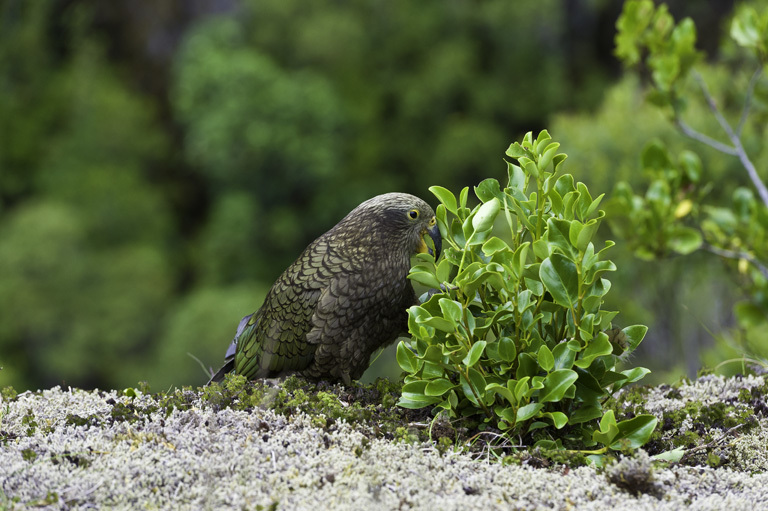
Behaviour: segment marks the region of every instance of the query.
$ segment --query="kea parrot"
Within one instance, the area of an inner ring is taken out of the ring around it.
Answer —
[[[407,309],[418,301],[408,278],[411,255],[422,252],[432,252],[423,238],[427,235],[433,240],[435,260],[440,256],[441,239],[433,209],[418,197],[403,193],[386,193],[372,198],[360,204],[331,229],[311,243],[293,264],[288,267],[272,286],[258,311],[242,319],[226,353],[224,366],[208,382],[222,381],[226,373],[233,371],[250,379],[276,377],[297,374],[313,380],[341,381],[349,385],[352,379],[359,379],[367,368],[371,354],[377,349],[393,342],[399,334],[407,330]]]

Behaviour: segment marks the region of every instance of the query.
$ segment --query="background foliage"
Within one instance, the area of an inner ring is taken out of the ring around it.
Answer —
[[[696,48],[697,30],[690,18],[675,21],[663,4],[657,7],[649,0],[627,1],[617,24],[616,52],[625,64],[650,72],[651,80],[647,88],[647,97],[689,141],[689,148],[675,155],[659,140],[650,141],[642,153],[641,164],[649,180],[646,191],[636,195],[629,183],[619,182],[609,207],[616,234],[628,241],[628,245],[641,259],[656,260],[673,255],[687,256],[698,250],[715,255],[732,276],[743,298],[733,308],[738,327],[720,337],[733,358],[731,372],[744,372],[744,355],[761,364],[766,360],[766,324],[768,279],[766,234],[768,199],[768,188],[760,171],[765,168],[766,154],[765,148],[768,89],[765,79],[765,64],[768,57],[768,4],[761,2],[737,5],[728,33],[729,53],[725,62],[698,68],[703,56]],[[738,164],[741,179],[719,176],[702,181],[702,162],[695,150],[705,147],[725,155]],[[703,125],[689,123],[688,113],[691,103],[709,114],[709,122]],[[717,78],[729,71],[733,79],[726,84]]]
[[[0,0],[0,366],[0,384],[23,389],[59,384],[112,387],[148,380],[155,387],[202,383],[206,377],[191,353],[206,365],[217,366],[240,318],[257,308],[268,286],[308,243],[366,197],[397,189],[426,197],[432,183],[457,190],[500,172],[504,149],[525,132],[547,126],[569,155],[568,170],[597,194],[610,191],[619,179],[641,184],[640,155],[650,136],[662,137],[673,152],[683,147],[661,114],[643,103],[638,78],[623,76],[611,52],[620,5],[607,1],[513,3],[502,0],[457,2],[244,0],[129,2]],[[674,260],[656,264],[633,262],[618,249],[612,256],[623,273],[614,277],[610,309],[621,310],[627,321],[651,326],[638,358],[654,370],[673,360],[686,360],[689,371],[697,369],[703,327],[717,332],[728,324],[733,291],[727,278],[713,278],[713,262],[705,257],[682,268]],[[693,15],[699,29],[699,43],[714,63],[702,71],[723,89],[734,78],[726,70],[734,49],[718,45],[732,2],[681,1],[670,5],[675,16]],[[702,179],[732,175],[734,187],[742,177],[728,158],[701,150]],[[399,373],[392,350],[372,371]],[[692,105],[688,114],[707,123],[703,106]],[[728,198],[730,190],[713,189],[714,200]]]

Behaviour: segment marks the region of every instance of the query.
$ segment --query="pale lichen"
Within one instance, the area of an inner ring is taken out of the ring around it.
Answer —
[[[376,422],[388,413],[383,401],[389,399],[388,387],[364,397],[365,390],[322,388],[317,396],[295,381],[295,391],[270,396],[271,405],[285,407],[280,411],[259,404],[268,392],[234,386],[235,394],[183,390],[170,396],[153,396],[144,392],[86,391],[55,388],[3,400],[0,404],[0,508],[223,509],[458,509],[542,509],[647,510],[700,509],[756,510],[768,505],[768,476],[765,472],[768,421],[761,411],[754,419],[756,425],[726,434],[716,426],[711,437],[723,437],[715,453],[723,460],[715,467],[652,462],[642,450],[603,469],[585,466],[571,467],[556,463],[501,463],[489,451],[484,458],[422,437],[429,424],[405,425],[416,430],[409,442],[382,434]],[[678,398],[670,389],[650,392],[683,402],[673,410],[704,410],[715,421],[730,420],[731,409],[714,406],[719,400],[739,413],[761,402],[764,382],[712,380],[683,385]],[[694,432],[698,418],[685,416],[687,432]],[[347,410],[350,416],[329,417]],[[701,453],[713,450],[702,444]]]

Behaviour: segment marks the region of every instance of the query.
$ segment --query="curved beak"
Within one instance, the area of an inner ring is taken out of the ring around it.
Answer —
[[[429,253],[434,256],[435,262],[439,259],[441,252],[441,235],[437,223],[436,223],[431,227],[427,231],[434,244],[435,249],[433,254],[432,249],[429,249]]]

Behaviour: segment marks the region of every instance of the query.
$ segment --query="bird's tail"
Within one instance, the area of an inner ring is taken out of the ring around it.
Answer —
[[[232,372],[235,366],[235,357],[237,349],[237,341],[242,336],[244,331],[248,326],[250,320],[254,314],[250,314],[242,318],[239,324],[234,338],[229,345],[225,355],[225,364],[214,374],[213,374],[207,385],[209,385],[213,382],[222,382],[226,374]]]
[[[224,365],[214,374],[208,382],[207,385],[209,385],[214,382],[218,383],[224,380],[226,374],[232,372],[234,369],[234,357],[226,360]]]

